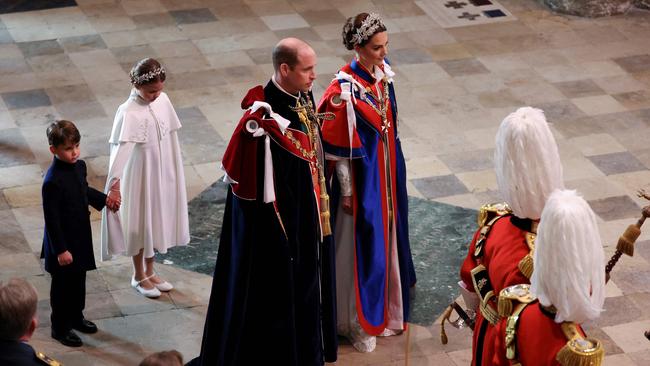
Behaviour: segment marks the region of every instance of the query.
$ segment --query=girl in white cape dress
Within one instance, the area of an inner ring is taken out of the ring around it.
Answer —
[[[136,64],[131,72],[131,81],[134,87],[127,101],[118,107],[109,141],[111,150],[106,189],[119,192],[122,199],[122,206],[118,212],[103,211],[101,236],[102,260],[110,259],[114,254],[124,254],[133,257],[134,274],[130,284],[144,296],[152,298],[160,297],[161,291],[169,291],[174,287],[159,277],[154,270],[154,250],[165,254],[170,247],[188,244],[190,239],[186,188],[180,146],[177,134],[181,124],[168,96],[162,91],[165,79],[165,69],[155,59],[144,59]]]

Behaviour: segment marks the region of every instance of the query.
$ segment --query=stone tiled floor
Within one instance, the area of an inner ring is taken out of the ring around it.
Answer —
[[[167,90],[185,126],[181,133],[189,197],[193,197],[219,178],[218,163],[239,115],[239,100],[250,86],[265,82],[272,71],[269,52],[280,38],[293,35],[309,40],[319,55],[318,78],[314,91],[317,98],[350,54],[341,46],[340,31],[344,19],[360,11],[376,10],[384,14],[390,33],[391,58],[395,66],[403,146],[407,160],[410,195],[470,208],[499,198],[490,162],[496,129],[501,119],[521,104],[544,108],[560,147],[567,186],[581,191],[598,214],[607,253],[612,253],[618,235],[636,218],[645,202],[634,195],[637,188],[650,188],[650,45],[650,13],[638,11],[607,19],[583,19],[552,14],[533,0],[500,0],[516,20],[484,25],[442,28],[412,0],[78,0],[79,7],[0,15],[0,279],[18,276],[27,278],[38,287],[40,324],[32,344],[68,365],[130,365],[152,350],[177,348],[189,359],[197,354],[211,278],[169,266],[161,266],[162,273],[176,284],[178,289],[154,302],[137,296],[128,285],[130,271],[127,259],[104,263],[89,276],[87,316],[100,324],[100,334],[84,338],[86,345],[80,349],[67,349],[49,339],[49,279],[38,262],[43,223],[40,205],[40,183],[51,158],[46,146],[45,125],[56,117],[75,120],[82,132],[82,156],[88,162],[91,185],[103,187],[107,164],[107,139],[116,107],[127,97],[129,89],[127,73],[132,63],[145,56],[157,57],[169,70]],[[608,286],[607,312],[588,329],[607,344],[606,365],[649,365],[650,345],[641,332],[650,327],[650,290],[647,279],[650,275],[650,235],[644,233],[634,258],[622,258]],[[470,341],[468,331],[450,331],[450,344],[440,345],[437,326],[412,328],[408,335],[379,340],[378,350],[365,356],[354,352],[348,344],[341,347],[339,365],[468,365]],[[100,233],[95,212],[94,234]]]

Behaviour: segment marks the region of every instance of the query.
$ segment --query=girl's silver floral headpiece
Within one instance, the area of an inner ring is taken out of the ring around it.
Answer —
[[[139,76],[131,75],[131,82],[136,85],[139,85],[147,82],[165,73],[165,71],[164,67],[160,66],[160,67],[154,69],[144,74]]]

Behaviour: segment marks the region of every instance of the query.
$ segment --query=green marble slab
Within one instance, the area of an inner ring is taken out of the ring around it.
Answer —
[[[409,228],[412,253],[418,281],[412,293],[413,299],[411,313],[411,322],[422,325],[430,325],[458,293],[457,286],[459,267],[467,252],[468,243],[476,227],[476,211],[436,202],[409,197]],[[156,259],[161,262],[170,263],[186,269],[206,274],[212,274],[216,260],[221,223],[225,204],[226,185],[219,180],[189,203],[189,217],[191,233],[191,242],[187,247],[172,248],[166,255],[158,254]]]

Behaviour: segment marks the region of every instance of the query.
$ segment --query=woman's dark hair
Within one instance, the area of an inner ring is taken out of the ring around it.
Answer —
[[[353,50],[355,45],[357,45],[364,47],[375,34],[388,30],[381,20],[377,17],[372,20],[373,29],[372,34],[367,34],[359,40],[358,37],[358,29],[362,27],[363,23],[371,14],[363,12],[353,17],[348,18],[343,28],[342,37],[344,46],[349,50]]]

